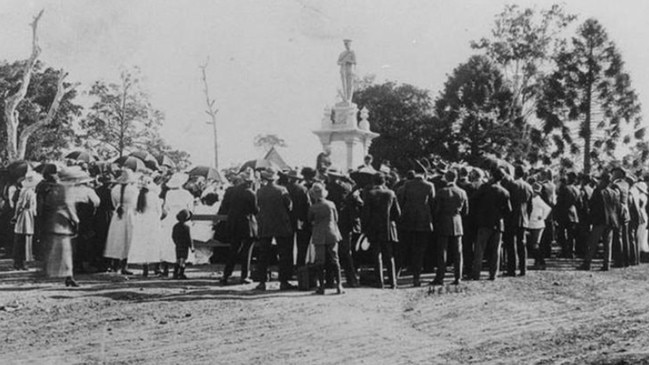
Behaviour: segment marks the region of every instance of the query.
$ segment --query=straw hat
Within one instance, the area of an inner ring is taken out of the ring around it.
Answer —
[[[237,177],[244,181],[249,182],[254,181],[254,172],[251,168],[247,168],[247,169],[240,173]]]
[[[170,188],[174,189],[176,188],[180,188],[188,181],[189,177],[186,173],[174,173],[166,184],[167,187]]]
[[[120,176],[116,179],[116,183],[121,184],[129,184],[137,182],[139,180],[139,176],[136,173],[129,169],[123,169],[121,172]]]
[[[309,191],[309,193],[311,197],[314,201],[317,201],[323,199],[327,197],[328,193],[324,185],[320,183],[314,183]]]
[[[41,175],[33,171],[29,171],[25,176],[22,182],[23,189],[24,188],[35,188],[42,179]]]
[[[89,182],[93,180],[86,171],[82,170],[81,166],[71,166],[62,168],[58,171],[59,183],[63,185],[74,185]]]
[[[276,170],[271,167],[261,171],[261,178],[268,181],[272,181],[276,180],[278,176]]]

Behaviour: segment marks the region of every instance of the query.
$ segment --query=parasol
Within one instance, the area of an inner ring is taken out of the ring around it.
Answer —
[[[170,168],[174,168],[177,166],[176,165],[168,156],[164,155],[160,155],[157,160],[157,161],[160,166],[166,166]]]
[[[41,163],[41,164],[35,167],[34,170],[35,171],[43,175],[50,174],[50,175],[55,174],[56,174],[59,168],[57,164],[51,163]]]
[[[201,176],[208,180],[214,180],[222,183],[223,181],[219,173],[215,168],[203,165],[199,165],[194,167],[188,171],[188,176]]]
[[[135,157],[141,159],[144,163],[146,167],[152,170],[160,170],[160,168],[156,159],[153,155],[148,152],[144,151],[138,151],[131,153],[129,156]]]
[[[141,171],[145,170],[147,168],[145,164],[141,159],[131,156],[122,156],[114,161],[114,163],[124,168],[128,168],[134,171],[134,172]]]
[[[89,163],[98,159],[90,153],[86,151],[82,151],[78,150],[80,151],[74,151],[65,156],[65,158],[73,160],[78,161]]]
[[[6,169],[8,173],[11,178],[16,179],[25,176],[26,173],[30,170],[30,166],[28,162],[23,160],[20,160],[12,162],[8,165],[7,165]]]

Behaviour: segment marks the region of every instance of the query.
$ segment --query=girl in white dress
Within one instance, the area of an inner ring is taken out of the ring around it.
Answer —
[[[137,202],[139,194],[139,190],[136,184],[138,180],[138,176],[132,171],[128,169],[124,169],[117,180],[117,184],[111,191],[111,197],[115,211],[110,223],[104,256],[113,260],[113,270],[116,271],[121,269],[121,273],[125,275],[133,274],[126,269],[128,255],[133,239]]]
[[[132,245],[128,255],[128,263],[143,264],[143,276],[148,277],[149,265],[159,262],[159,247],[162,243],[163,239],[161,232],[161,227],[162,201],[159,197],[160,191],[157,185],[153,183],[153,179],[149,176],[143,175],[139,184],[139,192],[136,210]]]

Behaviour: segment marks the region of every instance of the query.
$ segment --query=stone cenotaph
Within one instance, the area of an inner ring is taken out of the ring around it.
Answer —
[[[352,102],[354,87],[354,69],[356,62],[355,53],[350,49],[351,40],[344,40],[345,49],[340,55],[338,61],[342,82],[342,89],[338,92],[342,100],[333,107],[325,107],[320,129],[312,131],[318,136],[323,147],[323,153],[329,157],[333,166],[349,171],[354,169],[363,164],[363,158],[368,152],[372,139],[380,135],[370,131],[369,112],[365,106],[360,112],[360,123],[358,119],[358,106]]]

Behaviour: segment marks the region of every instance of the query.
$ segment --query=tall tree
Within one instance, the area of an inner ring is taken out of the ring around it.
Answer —
[[[264,153],[269,151],[272,147],[287,147],[285,140],[281,138],[274,134],[259,134],[254,137],[253,144],[256,147],[262,149]]]
[[[426,157],[432,152],[438,141],[430,138],[433,134],[432,100],[428,91],[408,84],[397,84],[393,82],[388,82],[381,84],[368,84],[354,93],[354,101],[361,107],[366,107],[370,112],[371,130],[381,135],[373,140],[369,150],[377,163],[387,159],[394,166],[402,170],[412,168],[407,160]]]
[[[539,10],[532,8],[522,8],[517,5],[507,5],[502,13],[497,14],[490,38],[483,38],[471,44],[474,49],[483,50],[487,56],[500,68],[507,86],[512,92],[511,105],[508,109],[507,119],[511,121],[519,118],[522,122],[521,128],[527,140],[535,143],[528,143],[527,152],[534,158],[535,149],[539,148],[542,141],[538,128],[534,120],[529,120],[534,116],[535,106],[540,90],[539,86],[545,74],[553,69],[554,56],[559,48],[566,43],[563,33],[568,25],[573,22],[576,16],[569,14],[559,5],[554,4],[549,9]]]
[[[152,106],[147,95],[141,88],[139,69],[135,68],[130,70],[122,70],[120,77],[120,83],[107,83],[103,81],[97,81],[92,85],[89,95],[96,97],[96,102],[91,106],[89,114],[81,123],[81,127],[86,133],[86,140],[91,145],[101,145],[111,147],[120,157],[130,150],[146,148],[148,141],[158,136],[159,129],[164,118],[163,114]]]
[[[512,93],[504,84],[503,76],[486,56],[472,56],[467,62],[460,65],[455,69],[445,84],[443,90],[435,103],[435,111],[438,121],[440,134],[437,139],[444,148],[439,155],[450,160],[463,160],[473,163],[478,162],[484,153],[516,158],[519,152],[517,143],[522,137],[520,128],[514,123],[507,119],[510,112]]]
[[[624,70],[622,58],[602,25],[596,19],[588,19],[579,28],[570,45],[563,48],[556,57],[557,70],[548,77],[544,84],[543,97],[538,104],[537,115],[545,121],[546,130],[560,130],[564,140],[573,152],[583,152],[583,172],[590,173],[593,159],[597,162],[613,155],[620,141],[627,144],[632,140],[631,133],[635,139],[643,139],[645,131],[641,126],[640,107],[637,95],[631,85],[630,77]],[[579,138],[573,137],[575,128]],[[634,130],[627,131],[632,124]]]
[[[43,114],[54,102],[59,87],[59,77],[60,71],[50,68],[44,69],[42,62],[37,61],[34,66],[28,88],[25,97],[16,110],[19,123],[18,132],[19,150],[18,157],[33,160],[39,160],[46,157],[51,158],[58,158],[68,146],[76,140],[72,125],[74,119],[80,116],[82,107],[74,103],[76,91],[64,82],[64,88],[70,88],[62,96],[54,117],[47,123],[43,121]],[[19,88],[24,67],[24,62],[10,63],[0,63],[0,95],[11,92]],[[0,134],[0,140],[5,147],[7,138],[6,129],[1,129]],[[4,105],[0,104],[0,115],[4,115]]]
[[[32,31],[32,50],[28,59],[22,63],[22,67],[19,71],[20,75],[16,88],[7,87],[2,95],[4,111],[3,109],[5,137],[4,153],[8,159],[24,159],[30,138],[34,133],[53,122],[57,115],[61,101],[72,85],[63,82],[67,74],[62,70],[57,73],[56,90],[47,110],[34,114],[32,119],[21,118],[20,108],[27,95],[36,63],[41,51],[38,40],[38,23],[43,14],[42,9],[30,24]],[[24,123],[28,119],[28,124]]]

